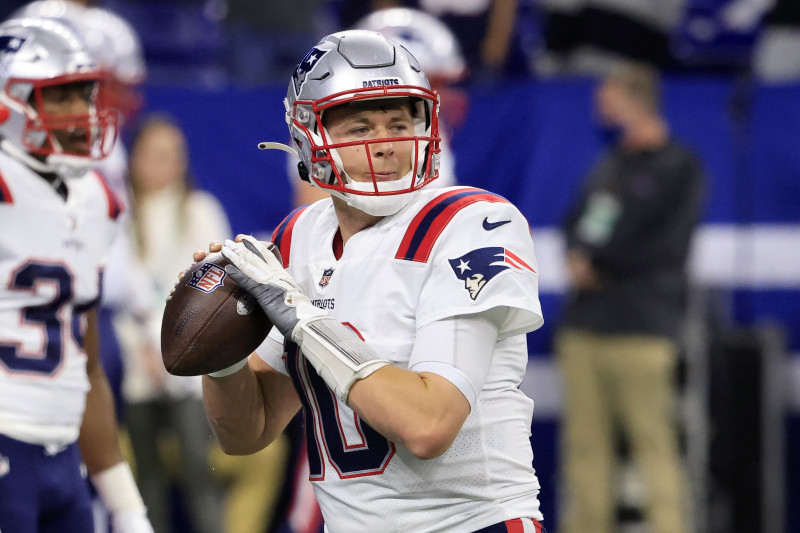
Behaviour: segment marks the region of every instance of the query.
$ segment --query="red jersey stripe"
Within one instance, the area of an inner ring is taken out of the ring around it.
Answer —
[[[522,523],[521,519],[514,519],[512,520],[508,520],[504,522],[506,526],[508,533],[524,533],[524,527]]]
[[[13,203],[13,197],[1,173],[0,176],[0,203]]]
[[[506,255],[513,261],[521,265],[526,268],[532,272],[536,273],[536,271],[529,265],[515,254],[506,248],[505,251]]]
[[[94,171],[94,172],[102,186],[106,195],[108,206],[108,214],[109,218],[116,220],[123,211],[124,207],[122,202],[110,186],[107,179],[104,174],[97,170]]]
[[[465,187],[450,191],[436,197],[430,202],[414,217],[405,234],[395,257],[401,259],[422,262],[427,261],[438,238],[452,218],[462,209],[476,202],[500,202],[509,203],[506,199],[492,193],[479,189]]]
[[[277,246],[280,252],[284,268],[288,267],[291,248],[291,239],[294,225],[302,212],[311,204],[295,208],[278,226],[274,231],[271,237],[272,242]]]

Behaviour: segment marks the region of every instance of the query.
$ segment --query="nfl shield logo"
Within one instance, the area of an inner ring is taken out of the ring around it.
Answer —
[[[207,262],[200,266],[193,274],[192,278],[187,282],[187,286],[194,288],[205,293],[210,293],[223,285],[224,279],[227,275],[224,269],[217,265]]]
[[[334,269],[330,268],[324,270],[323,274],[319,282],[319,287],[324,287],[328,285],[331,277],[334,271]]]

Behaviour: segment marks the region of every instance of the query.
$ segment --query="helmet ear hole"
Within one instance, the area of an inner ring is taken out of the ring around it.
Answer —
[[[10,110],[6,105],[0,104],[0,125],[1,125],[8,121],[11,115],[11,111]]]

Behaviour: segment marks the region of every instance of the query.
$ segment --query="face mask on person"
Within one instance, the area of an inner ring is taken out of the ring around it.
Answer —
[[[595,124],[595,132],[601,142],[605,146],[615,146],[620,143],[624,134],[624,127],[618,124],[604,123],[604,124]]]

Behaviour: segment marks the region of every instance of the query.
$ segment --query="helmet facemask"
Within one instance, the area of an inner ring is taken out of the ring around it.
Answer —
[[[364,212],[376,216],[390,215],[402,209],[417,191],[438,177],[439,142],[438,97],[413,55],[399,44],[374,31],[350,30],[326,36],[303,58],[292,76],[285,101],[286,118],[294,146],[286,149],[296,153],[301,160],[300,173],[303,179]],[[363,138],[358,134],[338,134],[335,142],[326,126],[328,114],[345,107],[387,110],[391,115],[398,102],[410,106],[411,122],[406,121],[405,110],[402,118],[393,118],[381,126],[379,117],[371,113],[362,119],[369,122],[374,118],[379,131],[367,132]],[[397,169],[397,159],[390,162],[385,170],[377,169],[381,165],[373,154],[374,145],[384,143],[405,143],[397,157],[409,157],[408,166]],[[345,157],[350,168],[345,169],[342,154],[357,147],[366,154],[363,160],[359,156]],[[261,143],[261,148],[281,148],[277,143]],[[408,127],[394,128],[394,120]],[[406,176],[395,176],[407,168]]]
[[[438,125],[438,96],[432,91],[412,86],[395,86],[390,88],[346,91],[317,101],[295,101],[290,114],[292,121],[290,128],[303,160],[311,162],[308,171],[309,181],[366,213],[378,216],[393,214],[407,204],[413,192],[419,190],[438,177],[439,142]],[[378,138],[335,143],[324,123],[325,112],[343,106],[356,106],[375,103],[375,109],[385,105],[392,106],[394,100],[410,103],[413,122],[413,133],[407,136]],[[376,175],[373,151],[373,145],[386,143],[411,143],[410,169],[404,176],[390,181],[382,180]],[[358,146],[362,147],[371,178],[366,181],[353,179],[345,169],[340,150]]]
[[[107,155],[113,145],[116,122],[116,113],[105,107],[102,101],[102,80],[95,77],[77,76],[70,76],[65,79],[58,78],[32,83],[26,80],[9,80],[9,94],[14,94],[16,85],[32,85],[25,112],[26,116],[26,124],[22,139],[23,146],[29,153],[44,156],[53,154],[94,159],[101,159]],[[84,93],[87,104],[87,112],[74,114],[48,114],[46,100],[54,97],[46,95],[53,91],[61,91],[67,93],[73,91]]]

